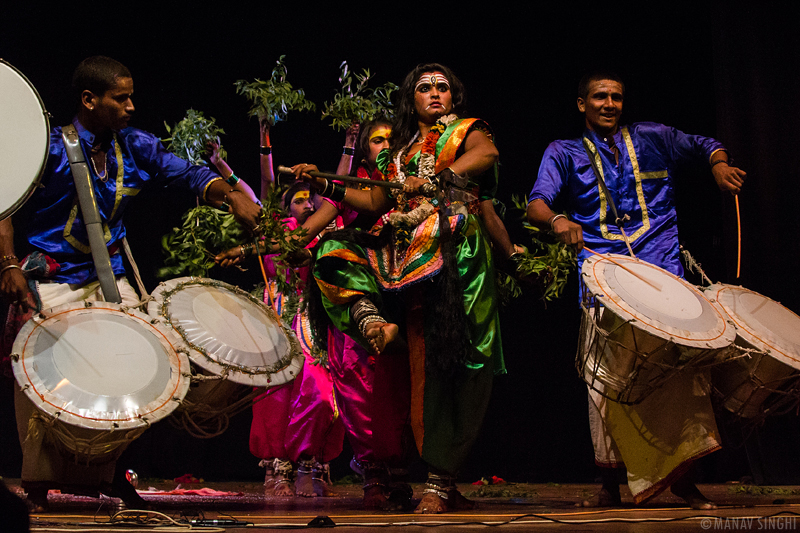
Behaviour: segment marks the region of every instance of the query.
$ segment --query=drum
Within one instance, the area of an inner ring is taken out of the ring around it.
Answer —
[[[58,306],[35,316],[24,325],[15,339],[11,357],[15,378],[26,395],[40,411],[48,426],[49,437],[55,444],[82,463],[98,462],[136,438],[153,423],[167,416],[177,407],[189,388],[190,370],[188,357],[176,349],[181,340],[174,332],[162,326],[143,313],[111,303],[86,301]]]
[[[37,91],[24,75],[6,62],[0,59],[0,148],[0,181],[3,193],[0,197],[0,220],[8,217],[18,210],[33,193],[38,185],[45,168],[49,147],[49,122],[47,113]]]
[[[686,368],[717,364],[728,356],[736,333],[719,306],[706,298],[703,293],[684,280],[652,264],[622,255],[609,254],[587,258],[581,267],[584,290],[582,301],[583,316],[576,365],[582,378],[590,387],[612,400],[626,404],[639,403],[677,373]]]
[[[744,418],[760,418],[772,414],[784,412],[796,405],[800,396],[800,317],[780,304],[760,294],[738,286],[716,284],[706,289],[707,296],[718,302],[736,326],[737,335],[736,346],[741,349],[741,357],[735,357],[712,370],[712,384],[726,409]]]
[[[258,299],[236,287],[212,279],[185,277],[161,283],[152,294],[153,299],[148,305],[148,313],[176,331],[180,336],[193,364],[193,384],[174,422],[197,437],[206,438],[222,433],[227,427],[229,417],[249,407],[254,397],[264,390],[253,391],[253,387],[271,387],[286,383],[294,379],[302,369],[304,358],[298,342],[293,332],[283,325],[273,310]]]

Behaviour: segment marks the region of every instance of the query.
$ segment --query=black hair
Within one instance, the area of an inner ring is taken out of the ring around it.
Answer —
[[[625,92],[625,85],[621,77],[612,71],[596,70],[588,73],[582,77],[578,85],[578,97],[586,100],[588,96],[589,88],[592,82],[602,80],[609,80],[614,81],[620,84],[622,88],[623,96]]]
[[[409,143],[418,130],[417,114],[415,104],[415,91],[417,82],[422,74],[426,72],[442,72],[450,83],[450,90],[452,101],[452,112],[460,116],[464,114],[466,103],[466,96],[463,84],[453,72],[447,67],[438,63],[426,63],[417,65],[405,78],[399,91],[399,103],[396,111],[391,140],[391,153],[396,153]]]
[[[72,81],[72,89],[78,101],[83,90],[88,90],[96,95],[101,96],[115,85],[118,78],[128,78],[132,77],[129,69],[119,62],[111,58],[104,56],[93,56],[83,60],[76,68],[73,74]]]

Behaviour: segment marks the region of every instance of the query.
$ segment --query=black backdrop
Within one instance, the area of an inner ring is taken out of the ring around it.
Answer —
[[[257,123],[246,118],[247,103],[233,92],[234,80],[268,77],[277,57],[285,53],[291,82],[320,106],[338,90],[339,64],[346,59],[353,70],[371,69],[377,83],[400,80],[419,61],[441,61],[455,70],[466,86],[471,114],[486,119],[494,128],[501,155],[500,199],[508,203],[512,194],[530,191],[544,147],[553,139],[578,136],[583,122],[575,107],[576,83],[586,69],[598,66],[615,69],[627,82],[624,121],[650,120],[720,139],[750,177],[741,198],[744,249],[741,280],[735,280],[736,230],[732,199],[720,194],[706,169],[687,169],[678,182],[681,239],[715,281],[743,284],[800,312],[800,300],[793,270],[799,262],[793,213],[800,189],[797,170],[798,76],[798,36],[790,24],[797,12],[790,2],[772,2],[759,9],[747,3],[698,1],[689,3],[571,3],[543,8],[538,3],[498,2],[464,13],[454,6],[413,3],[384,7],[343,5],[317,10],[308,5],[241,7],[235,2],[204,8],[199,4],[165,2],[149,8],[99,4],[79,9],[6,6],[0,24],[0,56],[26,74],[39,91],[55,125],[68,124],[75,108],[67,90],[72,70],[86,55],[105,54],[124,62],[134,74],[136,115],[131,125],[165,136],[163,122],[176,123],[190,106],[214,117],[228,133],[223,140],[232,167],[257,190]],[[574,275],[566,297],[545,307],[526,294],[501,313],[508,375],[497,377],[490,412],[462,479],[495,474],[515,480],[567,482],[593,479],[595,472],[587,424],[585,390],[572,367],[579,321]],[[175,477],[188,472],[207,479],[256,479],[261,473],[247,449],[248,414],[241,414],[225,435],[205,442],[191,438],[163,423],[155,426],[130,448],[127,462],[144,476]],[[703,479],[720,481],[754,475],[757,481],[798,482],[800,473],[792,445],[800,435],[797,416],[783,416],[751,434],[745,447],[741,429],[725,415],[720,418],[726,449],[701,461]],[[131,242],[149,290],[157,284],[153,271],[160,265],[159,239],[193,202],[188,193],[153,189],[142,194],[125,215]],[[313,162],[326,169],[335,168],[344,136],[320,121],[318,113],[293,115],[272,132],[276,164]],[[9,383],[5,383],[0,410],[0,474],[18,476],[20,458],[15,436]],[[346,474],[347,450],[334,466],[335,473]],[[257,281],[253,271],[235,279],[246,285]],[[508,220],[513,234],[518,223]]]

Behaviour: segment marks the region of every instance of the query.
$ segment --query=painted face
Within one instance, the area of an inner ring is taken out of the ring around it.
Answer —
[[[128,77],[117,78],[115,85],[100,96],[94,95],[91,100],[93,106],[91,113],[101,127],[116,131],[123,129],[127,126],[132,114],[134,111],[134,106],[132,102],[133,84],[132,78]]]
[[[452,109],[452,95],[450,89],[450,83],[441,72],[427,72],[422,74],[415,87],[415,108],[421,121],[428,123],[433,123],[441,117],[450,113]]]
[[[369,151],[366,158],[371,165],[375,164],[378,154],[384,149],[389,148],[389,141],[388,139],[391,133],[391,126],[380,124],[375,126],[371,129],[368,143]]]
[[[306,190],[301,190],[295,194],[289,206],[290,215],[296,219],[299,224],[303,224],[314,211],[313,203],[310,198],[310,193]]]
[[[585,122],[587,128],[602,135],[614,135],[618,129],[623,106],[623,90],[620,82],[604,79],[591,82],[586,99],[579,97],[577,102],[579,111],[585,114]]]

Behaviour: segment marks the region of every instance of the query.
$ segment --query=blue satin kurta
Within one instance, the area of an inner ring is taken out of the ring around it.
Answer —
[[[584,134],[595,147],[602,165],[603,176],[620,216],[629,215],[631,220],[624,226],[634,252],[641,259],[661,267],[679,276],[684,274],[679,258],[679,248],[674,187],[674,172],[677,162],[709,160],[713,153],[724,148],[718,141],[707,137],[688,135],[676,129],[655,123],[644,122],[627,126],[631,147],[626,141],[621,128],[612,139],[619,152],[619,165],[603,137],[587,129]],[[628,255],[627,248],[615,223],[613,214],[601,195],[598,182],[581,139],[555,141],[548,146],[543,157],[536,182],[529,196],[529,202],[541,198],[551,207],[560,194],[564,195],[567,209],[572,220],[581,225],[586,245],[600,253],[615,253]],[[579,257],[579,268],[588,252],[582,251]]]
[[[51,130],[49,154],[41,188],[36,191],[26,206],[27,212],[27,239],[32,246],[54,259],[62,267],[52,279],[57,282],[84,284],[97,278],[90,253],[85,228],[77,202],[75,186],[61,134],[61,127]],[[113,141],[107,155],[106,182],[92,176],[100,215],[103,221],[106,243],[110,246],[118,243],[126,235],[122,217],[128,201],[139,192],[146,182],[155,181],[159,183],[182,182],[201,197],[210,181],[218,176],[207,168],[193,165],[167,151],[155,135],[133,128],[125,128],[116,134],[117,141]],[[76,118],[73,122],[79,134],[81,146],[88,162],[94,135],[83,127]],[[116,275],[125,274],[121,256],[115,253],[111,258],[112,267]],[[119,177],[116,152],[119,148],[124,171]]]

